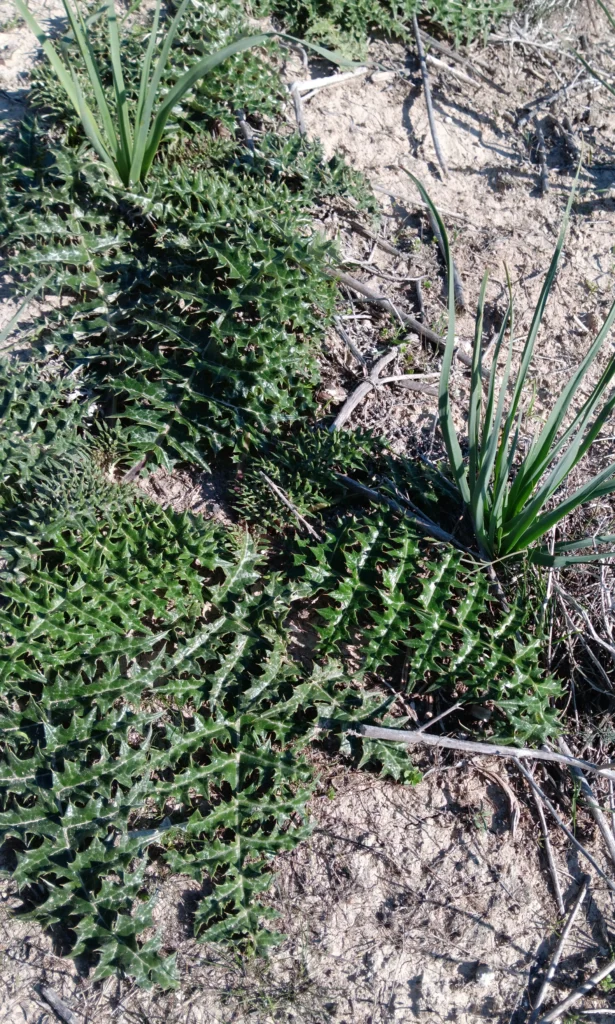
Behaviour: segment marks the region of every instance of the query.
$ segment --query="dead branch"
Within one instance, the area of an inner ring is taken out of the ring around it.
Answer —
[[[542,749],[522,748],[455,738],[447,736],[436,736],[418,731],[404,730],[353,722],[349,723],[322,720],[321,724],[323,728],[341,727],[351,735],[404,743],[410,746],[421,745],[461,751],[486,756],[493,756],[517,759],[532,759],[569,766],[574,766],[607,778],[615,778],[615,767],[597,765],[582,759]],[[404,511],[398,503],[386,498],[378,492],[364,486],[337,473],[339,479],[364,492],[371,497],[395,506],[398,511]],[[450,535],[445,534],[447,541],[450,542]]]
[[[420,64],[421,74],[426,105],[429,124],[436,155],[444,176],[448,177],[449,172],[441,149],[436,127],[431,97],[429,78],[426,60],[416,14],[413,14],[412,19],[414,32]]]
[[[380,357],[374,364],[367,379],[361,382],[355,390],[348,398],[337,415],[330,428],[330,432],[337,430],[347,421],[354,410],[360,403],[377,385],[381,370],[397,356],[399,351],[397,347],[394,347]]]
[[[565,913],[565,907],[556,865],[551,844],[546,820],[542,803],[533,789],[531,789],[540,822],[546,856],[553,885],[554,892],[559,914],[562,918]]]
[[[540,1008],[543,1003],[554,975],[569,934],[588,890],[589,878],[585,876],[574,904],[571,910],[552,958],[535,1001],[534,1008],[530,1017],[529,1024],[535,1024]]]
[[[611,960],[606,966],[602,968],[593,975],[585,982],[575,990],[565,999],[540,1019],[539,1024],[550,1024],[558,1019],[572,1006],[579,1001],[615,970],[615,960]]]
[[[295,506],[286,495],[282,489],[271,480],[267,474],[260,470],[259,474],[266,484],[279,499],[291,512],[298,521],[312,537],[319,541],[322,539],[317,532],[301,514]]]
[[[593,857],[574,835],[562,820],[553,806],[544,793],[536,783],[532,775],[521,763],[518,759],[514,759],[519,770],[528,781],[533,789],[543,802],[559,826],[573,844],[589,862],[598,874],[605,882],[611,891],[615,893],[615,884],[602,870]]]
[[[596,799],[591,787],[581,770],[573,766],[570,771],[579,782],[584,799],[584,803],[594,819],[601,833],[607,847],[611,860],[615,867],[615,838],[606,818]],[[571,751],[563,737],[558,737],[558,744],[561,752],[568,756],[572,756]]]
[[[404,508],[401,504],[378,491],[368,487],[342,474],[336,473],[337,477],[341,482],[374,501],[380,502],[409,519],[419,528],[437,540],[450,544],[467,553],[473,554],[452,535],[443,530],[426,516],[416,514]],[[348,731],[352,734],[351,728],[359,728],[372,729],[376,727],[368,726],[351,726]],[[437,740],[437,738],[426,735],[424,739],[430,746],[429,740]],[[389,733],[397,730],[380,730]],[[388,735],[379,738],[391,739]],[[419,733],[415,735],[423,735]]]
[[[343,272],[330,270],[328,274],[358,293],[362,295],[371,303],[377,305],[400,318],[407,327],[436,346],[442,351],[445,347],[446,341],[435,332],[422,324],[410,315],[397,310],[389,298],[378,294],[362,282]],[[460,362],[471,369],[472,361],[471,357],[457,348],[456,355]]]
[[[401,258],[407,259],[407,255],[400,250],[387,240],[373,232],[368,228],[356,221],[351,220],[349,225],[353,230],[376,243],[384,251],[391,255]]]
[[[41,996],[53,1010],[57,1016],[66,1024],[81,1024],[80,1018],[73,1012],[53,989],[49,987],[41,985],[38,989]]]
[[[350,72],[344,72],[320,78],[312,79],[298,80],[292,84],[291,91],[294,87],[300,95],[320,90],[327,87],[339,85],[357,78],[365,76],[369,72],[369,67],[363,67]]]
[[[339,317],[335,315],[334,322],[336,331],[351,353],[367,373],[367,361],[346,331]]]
[[[301,95],[297,87],[297,83],[294,83],[290,88],[290,93],[292,97],[293,101],[298,128],[300,136],[305,136],[307,133],[302,102]]]
[[[475,88],[479,87],[479,83],[468,75],[449,65],[444,61],[429,54],[425,57],[427,63],[431,65],[436,69],[449,73],[453,77],[463,83],[474,87]]]
[[[441,53],[458,64],[465,67],[474,77],[479,79],[488,86],[501,94],[506,95],[506,90],[482,72],[489,70],[488,65],[484,64],[476,58],[472,61],[464,57],[427,33],[421,28],[420,33],[423,40],[429,47]]]

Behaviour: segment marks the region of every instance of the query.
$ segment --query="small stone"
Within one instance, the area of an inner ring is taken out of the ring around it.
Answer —
[[[484,963],[479,963],[476,968],[475,975],[475,980],[478,985],[485,988],[489,987],[495,981],[495,973],[491,967]]]

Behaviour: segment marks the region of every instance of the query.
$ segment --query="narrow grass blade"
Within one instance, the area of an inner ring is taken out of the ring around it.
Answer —
[[[217,66],[236,54],[256,46],[260,46],[273,37],[299,44],[315,52],[336,64],[351,67],[358,67],[357,62],[350,61],[333,51],[283,33],[268,32],[253,36],[240,38],[215,53],[205,57],[185,73],[165,97],[155,116],[146,145],[142,162],[141,179],[147,174],[160,143],[165,126],[173,108],[194,85]],[[183,13],[187,0],[184,1],[177,14]],[[143,120],[148,123],[148,112],[145,110]]]
[[[471,512],[478,540],[483,550],[488,553],[489,549],[488,538],[485,532],[485,518],[489,503],[489,492],[492,475],[498,454],[501,449],[501,430],[504,413],[504,406],[512,362],[512,335],[509,342],[507,360],[499,392],[497,406],[492,426],[488,435],[480,463],[480,468],[477,482],[471,497]]]
[[[480,417],[482,402],[482,332],[483,328],[485,296],[489,273],[485,271],[479,296],[475,326],[475,333],[472,360],[468,428],[469,458],[468,477],[470,492],[476,483],[478,468],[480,433]]]
[[[489,535],[489,550],[494,551],[499,550],[505,508],[507,504],[508,493],[512,470],[517,449],[520,429],[520,418],[519,418],[506,459],[499,465],[497,460],[494,475],[492,506],[490,512]]]
[[[600,331],[578,368],[568,382],[550,414],[545,425],[533,445],[520,469],[516,483],[515,493],[521,505],[525,502],[543,474],[578,430],[582,431],[615,374],[615,361],[612,360],[592,393],[559,438],[557,436],[578,390],[587,372],[595,360],[615,320],[615,301]]]
[[[521,366],[519,372],[509,414],[509,420],[511,425],[516,416],[530,363],[532,358],[536,339],[542,320],[547,301],[556,276],[569,222],[571,208],[576,194],[576,188],[581,167],[580,162],[568,201],[554,253],[534,313],[528,336],[524,348]],[[511,488],[510,495],[510,503],[513,508],[520,507],[519,495],[524,486],[526,459]]]
[[[543,515],[533,517],[527,529],[523,532],[512,538],[507,550],[510,552],[527,547],[550,530],[554,526],[578,507],[590,501],[615,491],[615,463],[613,463],[587,483],[579,488],[569,497]]]
[[[572,52],[575,57],[597,81],[598,81],[610,92],[615,96],[615,87],[607,82],[585,59],[578,51],[574,50]]]
[[[465,504],[469,506],[471,498],[466,469],[451,413],[449,389],[451,369],[455,345],[455,307],[453,263],[446,229],[439,213],[421,182],[406,170],[406,172],[417,188],[423,200],[430,210],[440,230],[443,246],[443,253],[447,269],[448,283],[448,319],[447,338],[442,363],[439,390],[439,421],[447,452],[452,473]]]
[[[203,58],[184,74],[166,96],[157,111],[146,145],[142,163],[141,178],[146,174],[150,167],[160,143],[165,126],[173,108],[194,85],[198,81],[219,65],[234,55],[257,46],[263,45],[269,38],[269,34],[261,34],[256,36],[243,37],[214,53]],[[148,113],[147,108],[143,117],[145,122]]]
[[[19,14],[24,20],[38,41],[53,67],[58,79],[65,90],[75,110],[79,113],[79,106],[73,81],[69,73],[51,41],[40,25],[32,15],[23,0],[15,0],[15,5]]]
[[[605,14],[612,28],[615,29],[615,18],[610,11],[604,0],[596,0],[596,1]]]
[[[143,180],[153,160],[164,128],[163,123],[158,140],[148,161],[147,156],[150,140],[150,128],[152,121],[154,106],[158,96],[163,75],[168,62],[171,49],[189,0],[182,1],[166,33],[150,82],[144,86],[142,78],[140,90],[138,122],[135,126],[135,144],[130,172],[131,183]],[[160,3],[156,3],[156,11],[145,59],[152,60],[158,28]],[[176,99],[169,109],[165,119],[165,124],[176,101]]]
[[[615,535],[608,534],[588,537],[572,542],[556,544],[552,553],[546,548],[534,548],[529,551],[529,560],[533,563],[548,567],[561,568],[571,564],[577,564],[609,559],[615,557],[615,549],[599,552],[595,550],[597,546],[611,545],[615,543]],[[593,549],[582,555],[574,555],[573,552],[585,549]]]
[[[115,157],[109,153],[100,134],[95,118],[87,106],[78,82],[75,72],[71,69],[73,79],[76,92],[77,104],[77,111],[80,117],[84,130],[94,149],[110,171],[113,177],[120,185],[124,183],[119,173]]]
[[[509,325],[512,312],[512,307],[509,303],[495,343],[494,348],[487,390],[487,398],[483,420],[480,442],[480,449],[484,450],[492,426],[495,402],[497,368],[501,350],[505,335]]]
[[[105,146],[111,153],[115,161],[117,157],[118,145],[114,122],[106,98],[92,46],[80,11],[78,7],[73,11],[70,0],[62,0],[73,33],[85,64],[88,76],[101,119],[102,133],[106,138]],[[98,127],[96,127],[96,131],[100,134]],[[73,78],[76,79],[73,71]]]
[[[149,81],[152,61],[158,35],[160,12],[160,6],[161,0],[156,0],[153,21],[143,64],[142,68],[139,91],[134,127],[135,137],[135,145],[141,129],[143,114],[148,95]],[[131,165],[131,175],[134,169]],[[143,0],[138,0],[139,4]]]
[[[120,41],[114,0],[108,0],[106,8],[114,92],[116,101],[120,143],[118,148],[117,159],[118,171],[125,184],[129,184],[129,174],[131,161],[132,141],[132,135],[129,115],[128,102],[122,67]]]

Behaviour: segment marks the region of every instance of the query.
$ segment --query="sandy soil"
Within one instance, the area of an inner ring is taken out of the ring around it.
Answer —
[[[287,938],[267,962],[243,962],[190,940],[191,884],[182,878],[159,880],[156,920],[168,951],[177,950],[183,982],[178,994],[143,993],[111,979],[98,986],[57,955],[51,939],[33,924],[10,915],[15,901],[10,881],[2,883],[0,910],[0,1023],[31,1024],[56,1020],[37,987],[51,985],[82,1022],[156,1022],[191,1024],[269,1021],[350,1024],[457,1021],[520,1024],[528,1018],[528,1002],[556,940],[557,914],[531,801],[501,763],[490,766],[495,778],[466,762],[425,762],[429,775],[417,788],[407,788],[349,772],[317,755],[322,781],[312,803],[313,838],[278,861],[270,897]],[[437,169],[417,70],[402,47],[374,44],[373,55],[385,68],[400,68],[407,75],[353,82],[318,93],[304,105],[308,132],[321,138],[328,156],[337,151],[396,199],[383,194],[380,232],[408,253],[402,260],[386,254],[350,229],[343,211],[324,212],[320,228],[338,236],[348,272],[392,296],[401,309],[418,312],[415,283],[396,280],[423,274],[425,321],[438,330],[444,325],[440,259],[404,167],[420,177],[442,210],[451,235],[468,306],[457,324],[460,344],[468,346],[473,333],[472,311],[484,269],[491,268],[487,330],[496,330],[505,305],[503,262],[509,266],[517,298],[517,335],[524,335],[555,242],[575,167],[570,148],[549,116],[570,119],[572,141],[589,155],[560,274],[536,358],[535,416],[541,417],[611,303],[613,288],[615,103],[590,82],[528,112],[540,118],[546,138],[550,191],[542,194],[531,116],[524,124],[523,105],[554,91],[577,73],[562,56],[540,47],[586,36],[603,71],[613,67],[605,28],[593,7],[584,3],[533,36],[536,45],[491,45],[479,55],[486,73],[504,92],[482,85],[476,89],[432,72],[436,118],[451,175],[443,181]],[[350,422],[379,427],[399,450],[437,442],[434,433],[435,397],[384,385],[364,402]],[[589,973],[614,944],[613,909],[603,886],[594,878],[591,897],[574,928],[550,1001],[556,1001]],[[8,123],[23,115],[30,63],[37,52],[25,30],[7,24],[0,37],[0,98]],[[152,479],[148,487],[157,500],[225,518],[217,486],[188,473]],[[331,410],[358,382],[360,368],[336,335],[323,362],[323,400]],[[380,350],[391,319],[349,300],[341,321],[368,361]],[[556,834],[555,853],[566,898],[574,897],[584,868]],[[411,339],[390,374],[413,365],[427,372],[438,368],[433,352]],[[500,778],[521,797],[521,818],[513,837],[507,791]],[[613,996],[602,990],[584,1002],[585,1009],[615,1009]],[[456,371],[455,396],[460,420],[468,379],[461,368]],[[583,839],[607,868],[590,826],[583,821]],[[0,305],[0,325],[13,314],[10,302]],[[12,17],[11,5],[1,3],[0,20]],[[58,8],[48,0],[43,11],[52,20]],[[598,1013],[587,1019],[604,1024],[613,1017]],[[305,74],[289,64],[288,77]]]

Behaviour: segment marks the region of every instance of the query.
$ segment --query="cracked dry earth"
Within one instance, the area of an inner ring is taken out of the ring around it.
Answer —
[[[532,992],[553,949],[558,922],[534,806],[503,763],[426,760],[424,781],[411,788],[353,773],[316,753],[321,783],[311,802],[313,835],[293,852],[279,857],[269,900],[279,913],[279,929],[286,936],[267,961],[243,962],[189,938],[195,894],[191,880],[151,875],[151,890],[159,895],[155,921],[168,951],[176,950],[183,984],[176,993],[143,992],[112,979],[94,985],[35,924],[10,914],[16,902],[10,879],[0,889],[0,1024],[46,1024],[57,1019],[40,994],[40,985],[52,986],[83,1024],[280,1022],[303,1024],[384,1024],[388,1022],[523,1024],[528,1018],[528,984]],[[327,155],[338,152],[380,187],[381,232],[408,250],[403,262],[376,250],[335,214],[324,220],[323,229],[338,236],[351,273],[416,313],[416,291],[386,277],[429,275],[423,289],[426,322],[441,329],[444,311],[440,288],[441,269],[404,166],[422,179],[445,215],[470,310],[485,267],[491,266],[488,323],[496,324],[503,311],[503,261],[509,266],[518,302],[518,334],[526,327],[555,242],[573,175],[573,162],[549,116],[569,119],[575,141],[589,153],[557,288],[535,360],[536,414],[546,409],[612,301],[615,229],[614,178],[615,100],[589,80],[550,103],[529,109],[544,121],[551,191],[542,195],[530,118],[524,123],[523,105],[552,92],[577,74],[551,47],[585,36],[603,71],[613,70],[607,32],[598,10],[583,2],[533,33],[538,46],[492,43],[479,54],[486,73],[501,89],[475,88],[432,74],[437,122],[451,175],[443,182],[437,172],[415,60],[400,46],[374,42],[371,55],[385,68],[400,68],[406,75],[354,82],[318,93],[304,105],[308,134],[322,138]],[[591,895],[572,932],[551,997],[556,1002],[593,970],[615,943],[611,897],[596,877]],[[383,431],[399,451],[434,437],[435,399],[430,395],[385,386],[369,396],[351,420]],[[8,125],[23,115],[35,46],[23,27],[13,24],[11,4],[0,3],[0,102]],[[206,514],[220,514],[217,487],[182,473],[150,482],[155,499]],[[347,304],[345,325],[367,358],[381,345],[379,313]],[[575,896],[584,867],[558,833],[552,837],[565,897]],[[322,373],[344,392],[357,380],[346,354],[334,337]],[[599,989],[582,1004],[596,1024],[612,1021],[615,998]],[[432,353],[413,339],[403,359],[424,371],[438,369]],[[515,789],[521,801],[521,818],[513,836],[508,798],[498,778]],[[474,330],[470,311],[459,318],[460,344],[468,346]],[[12,316],[9,269],[5,268],[2,323]],[[603,868],[609,868],[589,827],[583,839]],[[467,390],[467,377],[457,369],[454,395],[460,407]],[[60,7],[50,2],[32,6],[52,23]],[[306,73],[289,63],[289,80]]]

